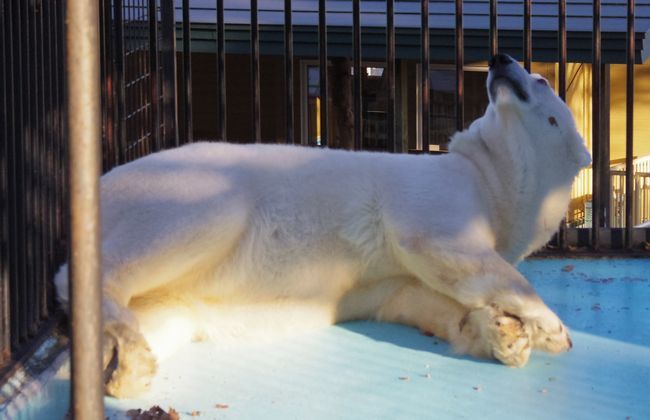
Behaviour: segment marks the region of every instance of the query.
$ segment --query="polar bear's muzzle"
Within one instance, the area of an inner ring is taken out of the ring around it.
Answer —
[[[515,94],[520,101],[524,102],[528,102],[529,98],[527,93],[522,84],[522,77],[525,72],[510,56],[503,54],[498,54],[489,59],[489,70],[488,87],[492,102],[497,100],[498,85],[506,84]]]

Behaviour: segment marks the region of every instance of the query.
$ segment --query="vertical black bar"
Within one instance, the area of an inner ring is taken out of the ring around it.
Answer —
[[[19,135],[18,126],[20,103],[20,98],[18,85],[20,70],[17,48],[20,41],[17,26],[18,18],[16,5],[12,2],[3,2],[7,8],[6,19],[7,41],[6,61],[8,77],[7,86],[7,95],[9,99],[8,117],[7,121],[9,126],[7,139],[8,147],[8,158],[7,162],[8,174],[8,214],[9,218],[8,222],[9,274],[9,288],[10,294],[9,301],[15,303],[9,306],[10,332],[10,350],[17,348],[20,329],[19,314],[15,308],[19,302],[19,294],[17,278],[19,277],[19,255],[21,251],[19,240],[19,202],[18,187],[19,159],[17,145]]]
[[[64,57],[67,50],[63,41],[64,31],[64,16],[65,2],[61,0],[54,0],[57,4],[53,6],[54,31],[55,62],[53,66],[55,77],[54,82],[56,107],[55,122],[56,143],[55,154],[55,191],[56,207],[55,212],[57,245],[67,245],[68,228],[67,215],[69,208],[67,204],[67,197],[68,191],[66,171],[67,163],[67,145],[65,116],[63,109],[65,101],[65,88],[66,84],[64,74]],[[67,253],[67,249],[60,249],[58,256],[63,258]]]
[[[101,64],[101,72],[100,81],[102,89],[102,148],[103,170],[107,170],[111,166],[110,161],[110,142],[108,138],[109,128],[107,124],[108,120],[107,112],[108,108],[108,91],[107,89],[109,76],[107,70],[107,43],[110,38],[108,36],[106,13],[106,8],[109,3],[107,0],[99,0],[100,4],[100,17],[99,28],[100,32]]]
[[[139,70],[137,78],[138,91],[140,99],[138,117],[139,132],[138,135],[140,156],[144,156],[150,152],[150,131],[148,113],[150,113],[148,91],[146,81],[148,75],[147,60],[146,52],[148,48],[148,33],[146,25],[147,19],[146,15],[147,11],[146,0],[139,0],[136,27],[138,31],[138,36],[137,55]]]
[[[58,151],[60,146],[59,125],[59,108],[58,93],[61,86],[58,86],[58,52],[57,35],[59,26],[56,17],[57,5],[53,2],[45,2],[48,13],[48,38],[49,68],[50,68],[48,81],[49,89],[49,124],[50,128],[49,133],[50,141],[49,159],[51,170],[51,179],[49,199],[49,205],[50,209],[49,213],[52,229],[50,234],[50,238],[52,253],[50,257],[53,264],[59,263],[58,256],[66,252],[60,249],[61,227],[59,216],[60,211],[59,200],[59,166]],[[48,305],[52,302],[51,296]]]
[[[421,90],[421,145],[417,148],[424,153],[429,153],[430,133],[430,97],[429,74],[430,51],[429,24],[429,0],[421,0]]]
[[[43,17],[44,78],[45,111],[44,126],[44,149],[46,166],[47,170],[44,174],[45,194],[46,240],[47,251],[46,258],[48,268],[46,282],[53,277],[56,263],[55,252],[55,236],[56,230],[55,217],[54,176],[55,172],[53,151],[55,147],[54,124],[53,114],[55,110],[55,103],[53,99],[53,73],[51,69],[53,65],[53,41],[52,8],[51,2],[44,2],[42,11]],[[49,316],[50,311],[51,292],[47,283],[44,289],[43,317]]]
[[[125,58],[126,64],[127,107],[127,138],[129,150],[128,157],[130,161],[139,157],[140,148],[139,135],[139,118],[140,114],[139,109],[141,103],[138,90],[140,72],[138,60],[137,0],[126,1],[127,17],[125,21],[126,49],[126,54]]]
[[[115,0],[114,19],[115,17],[115,77],[113,83],[115,83],[116,103],[116,144],[118,152],[118,164],[126,162],[127,143],[126,124],[126,99],[125,76],[125,59],[124,36],[124,19],[123,0]]]
[[[251,0],[251,54],[250,58],[251,62],[251,81],[252,103],[252,137],[256,143],[261,142],[261,123],[260,100],[260,69],[259,62],[260,58],[259,51],[259,35],[258,12],[258,4],[257,0]]]
[[[184,84],[184,116],[185,138],[186,142],[193,142],[193,123],[192,100],[192,77],[191,54],[191,34],[189,8],[189,0],[183,0],[183,62]]]
[[[44,2],[39,5],[39,25],[40,29],[39,40],[41,47],[41,114],[40,118],[42,122],[41,139],[41,170],[40,179],[42,191],[41,196],[41,212],[42,224],[41,233],[43,268],[40,289],[41,298],[40,319],[46,319],[49,315],[49,307],[48,303],[50,294],[49,283],[54,274],[54,262],[52,258],[53,249],[51,240],[52,230],[52,221],[50,217],[51,200],[50,200],[52,168],[50,164],[50,150],[52,140],[50,136],[49,116],[51,111],[50,102],[50,87],[47,82],[50,71],[50,63],[48,43],[51,36],[49,29],[47,13],[47,6]]]
[[[592,173],[593,184],[592,185],[592,248],[597,251],[600,246],[601,206],[601,157],[600,121],[601,99],[601,29],[600,23],[601,5],[601,0],[593,0],[592,54],[592,152],[593,156]]]
[[[632,248],[632,235],[634,223],[633,217],[634,195],[634,167],[633,163],[634,143],[634,75],[635,53],[635,4],[634,0],[628,0],[627,5],[627,45],[626,68],[626,150],[625,160],[626,164],[625,199],[625,225],[626,229],[625,242],[625,248]]]
[[[490,52],[490,56],[494,56],[498,51],[498,38],[497,15],[497,0],[490,0],[489,6],[490,8],[489,21],[489,30]]]
[[[360,0],[353,0],[353,53],[354,91],[353,95],[354,99],[354,150],[361,150],[363,146],[362,143],[362,103],[361,80],[361,35],[360,12]]]
[[[31,32],[32,21],[31,16],[31,5],[24,1],[23,20],[23,34],[27,51],[24,55],[23,70],[25,74],[25,87],[23,91],[26,101],[25,116],[23,128],[24,137],[23,144],[25,156],[25,170],[23,174],[25,181],[25,211],[26,255],[26,276],[23,280],[26,284],[26,297],[28,305],[32,306],[34,302],[34,266],[36,261],[34,253],[34,221],[33,217],[34,209],[34,174],[32,168],[34,160],[34,152],[35,130],[33,114],[35,92],[34,91],[34,47]],[[27,320],[27,332],[30,336],[34,331],[34,307],[21,308],[26,312]]]
[[[160,134],[160,113],[159,109],[160,97],[160,93],[159,89],[160,83],[159,71],[158,48],[158,17],[156,0],[148,0],[149,36],[149,68],[150,74],[149,85],[151,101],[151,132],[153,148],[156,152],[162,148]]]
[[[8,165],[9,155],[8,143],[10,139],[9,135],[9,107],[8,94],[9,72],[7,68],[9,59],[0,63],[0,135],[5,140],[0,143],[0,365],[10,358],[10,336],[9,307],[10,303],[9,296],[9,246],[10,242],[9,233],[9,196],[8,185],[9,169]],[[0,5],[0,57],[9,57],[7,41],[9,37],[5,35],[5,31],[8,26],[8,5],[4,1]]]
[[[566,82],[567,78],[566,74],[567,66],[567,34],[566,23],[567,19],[566,14],[566,0],[558,0],[558,55],[558,96],[564,101],[566,101]],[[563,219],[560,224],[558,235],[558,245],[560,249],[565,250],[568,248],[566,219]]]
[[[116,80],[115,53],[116,32],[113,23],[113,5],[117,6],[117,1],[115,4],[110,0],[104,0],[104,6],[102,20],[104,25],[105,71],[103,84],[105,91],[104,97],[105,103],[105,138],[104,138],[106,150],[105,163],[105,171],[118,164],[119,160],[119,148],[117,143],[116,132],[117,126],[115,117],[116,109],[116,96],[115,84]]]
[[[51,105],[51,125],[52,136],[51,161],[53,173],[52,189],[51,194],[51,216],[54,229],[52,233],[54,254],[52,258],[58,262],[58,257],[62,256],[67,254],[66,250],[60,249],[61,241],[63,234],[61,197],[63,188],[60,153],[61,148],[62,128],[61,122],[60,93],[63,87],[60,83],[60,74],[62,65],[60,62],[61,51],[59,42],[60,28],[58,17],[59,10],[55,0],[51,3],[47,2],[50,15],[50,31],[51,63],[50,67]]]
[[[163,97],[162,103],[164,130],[164,139],[163,143],[166,148],[179,146],[178,125],[178,114],[176,97],[177,87],[176,52],[175,42],[176,40],[176,33],[174,11],[174,0],[161,0],[161,54]]]
[[[15,58],[20,99],[17,104],[18,117],[15,121],[16,125],[15,130],[16,135],[14,138],[18,168],[16,173],[17,181],[17,194],[16,199],[17,223],[19,235],[17,248],[18,256],[18,267],[14,285],[18,293],[15,308],[18,313],[19,325],[17,340],[22,343],[26,337],[28,326],[26,307],[28,305],[26,281],[27,274],[26,207],[26,189],[25,162],[26,158],[25,151],[26,136],[22,128],[26,126],[29,93],[26,69],[26,54],[28,50],[25,37],[24,7],[27,3],[19,2],[15,9],[17,28],[18,40]]]
[[[455,50],[456,94],[456,129],[461,131],[464,127],[464,35],[463,12],[463,0],[455,0]]]
[[[27,106],[25,150],[26,158],[25,166],[26,190],[26,202],[27,264],[27,301],[29,306],[22,309],[27,311],[28,327],[28,335],[32,337],[37,331],[37,317],[38,313],[37,290],[37,277],[39,268],[38,245],[36,234],[36,227],[37,223],[36,216],[38,189],[36,176],[37,168],[37,137],[38,133],[37,110],[37,97],[38,93],[37,66],[36,62],[37,48],[34,35],[34,4],[30,2],[25,2],[24,29],[29,53],[25,54],[25,61],[28,105]]]
[[[135,148],[137,136],[134,125],[136,113],[133,111],[137,109],[135,94],[134,75],[136,71],[133,48],[135,43],[133,27],[133,15],[134,0],[123,0],[124,14],[123,22],[124,30],[124,53],[123,57],[124,63],[124,79],[125,97],[124,122],[126,135],[123,152],[125,156],[125,161],[129,161],[135,158]]]
[[[292,0],[285,0],[284,13],[285,11],[284,30],[284,43],[285,49],[284,53],[285,63],[285,102],[286,108],[285,112],[286,122],[286,137],[285,142],[295,144],[294,129],[294,85],[293,72],[293,38],[292,15]]]
[[[530,73],[531,72],[532,58],[532,31],[531,27],[532,13],[532,0],[524,0],[524,40],[523,44],[524,56],[524,66],[526,70]],[[565,0],[559,0],[561,2]]]
[[[387,59],[386,72],[387,81],[386,85],[387,91],[387,145],[393,153],[398,151],[397,138],[395,134],[395,111],[396,91],[395,68],[395,38],[394,15],[394,0],[386,0],[387,4],[387,38],[386,42],[387,48],[386,55]]]
[[[559,95],[562,100],[566,101],[566,83],[567,53],[567,42],[566,19],[566,0],[559,0],[558,5],[558,25],[559,29],[558,36],[558,50],[559,58],[558,56],[559,70],[558,75],[559,85]]]
[[[218,85],[217,118],[217,141],[227,141],[226,122],[226,95],[225,40],[224,4],[224,0],[216,0],[217,16],[217,81]]]
[[[320,146],[325,148],[328,144],[328,77],[327,54],[327,37],[326,0],[319,0],[319,55],[320,61],[319,65],[320,91]]]
[[[34,37],[36,57],[36,74],[35,83],[37,95],[36,100],[36,109],[37,135],[35,144],[36,148],[36,160],[34,164],[37,168],[36,177],[37,192],[35,206],[36,234],[37,246],[36,259],[38,268],[36,272],[36,299],[35,318],[39,328],[41,319],[47,314],[45,305],[47,280],[48,273],[47,268],[47,251],[45,237],[46,220],[44,207],[46,203],[45,194],[45,183],[48,177],[44,176],[46,170],[45,137],[45,86],[44,81],[45,77],[43,25],[43,4],[39,2],[33,4],[34,12]]]

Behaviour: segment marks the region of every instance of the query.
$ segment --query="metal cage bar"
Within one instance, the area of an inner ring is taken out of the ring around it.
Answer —
[[[318,12],[319,18],[319,70],[320,104],[320,145],[325,148],[328,144],[328,74],[327,51],[327,37],[326,0],[319,0]]]
[[[261,143],[261,116],[260,93],[260,62],[259,39],[258,10],[258,5],[257,0],[251,0],[251,39],[250,44],[251,50],[250,54],[251,70],[252,114],[252,138],[257,143]]]
[[[490,56],[496,55],[498,51],[498,26],[497,17],[498,13],[497,6],[497,0],[489,0],[489,40]]]
[[[102,325],[100,275],[100,265],[99,178],[101,169],[100,154],[101,145],[100,78],[100,67],[98,20],[98,2],[89,2],[85,0],[68,0],[66,14],[66,40],[67,46],[66,63],[68,86],[68,117],[70,145],[70,217],[71,221],[70,292],[72,335],[72,358],[71,362],[72,384],[71,402],[73,417],[77,419],[92,419],[103,418],[102,342],[101,337]]]
[[[49,277],[47,259],[48,249],[46,237],[47,221],[46,215],[47,195],[45,168],[41,165],[33,171],[35,175],[34,182],[36,192],[35,197],[35,209],[34,218],[35,222],[36,254],[37,263],[35,272],[36,280],[34,318],[34,333],[38,331],[42,317],[47,315],[47,288]],[[33,11],[32,15],[33,23],[34,48],[36,52],[35,61],[35,76],[36,100],[35,119],[37,128],[34,146],[34,161],[45,155],[46,140],[44,123],[46,118],[45,101],[45,72],[43,26],[42,6],[33,3]]]
[[[32,336],[36,331],[36,312],[33,306],[36,296],[36,273],[38,261],[35,240],[35,225],[34,220],[36,191],[35,174],[28,163],[34,161],[35,155],[34,151],[37,127],[35,105],[36,79],[35,50],[34,39],[32,31],[33,26],[32,17],[33,7],[27,2],[22,2],[23,9],[23,35],[25,39],[27,50],[31,53],[23,55],[24,63],[25,85],[22,92],[26,97],[24,137],[23,146],[26,160],[24,176],[25,180],[25,214],[26,268],[24,281],[26,290],[25,296],[30,307],[26,308],[27,335]]]
[[[157,151],[162,149],[160,127],[161,123],[160,118],[160,78],[158,48],[159,41],[158,28],[158,17],[156,0],[148,0],[148,20],[149,32],[148,36],[149,44],[149,92],[151,103],[151,142],[153,146],[153,150]]]
[[[294,131],[294,88],[293,65],[293,36],[292,13],[292,0],[285,0],[284,10],[285,14],[284,21],[284,59],[285,87],[285,96],[286,138],[284,142],[294,144],[296,143]]]
[[[523,45],[524,67],[530,74],[532,65],[532,29],[531,25],[532,21],[532,0],[524,0],[523,23],[524,23],[523,28],[524,32],[523,41]],[[562,0],[558,0],[561,2]]]
[[[175,34],[174,1],[170,0],[161,0],[160,8],[161,12],[161,29],[162,33],[160,47],[161,47],[162,77],[162,104],[164,135],[164,139],[163,144],[166,148],[179,146],[178,129],[178,113],[176,96],[177,88],[177,80]]]
[[[456,130],[463,130],[464,126],[464,37],[463,14],[463,0],[455,0],[455,66],[456,88]]]
[[[429,153],[430,135],[430,85],[429,81],[430,55],[430,41],[429,18],[429,0],[421,0],[421,57],[420,61],[421,69],[421,79],[420,83],[421,95],[421,135],[420,137],[421,143],[417,149],[425,153]]]
[[[566,74],[567,66],[567,31],[566,24],[567,20],[566,11],[566,0],[558,0],[558,77],[558,96],[564,101],[566,101],[566,95],[567,87],[566,82],[567,78]],[[558,237],[558,246],[563,250],[567,249],[567,232],[566,219],[563,219],[560,224],[557,239]]]
[[[387,82],[386,86],[387,104],[387,140],[388,146],[393,153],[401,150],[397,142],[395,116],[396,85],[395,64],[395,33],[394,4],[395,0],[386,0],[387,19],[386,28],[386,72]]]
[[[626,136],[625,161],[625,247],[629,249],[633,247],[634,205],[634,166],[633,162],[634,144],[634,74],[635,52],[635,0],[627,0],[627,43],[626,66]]]
[[[10,101],[8,100],[9,78],[8,60],[4,60],[0,65],[0,136],[5,139],[0,146],[0,234],[3,239],[0,243],[0,367],[11,358],[10,326],[9,317],[10,297],[9,292],[10,282],[9,259],[10,250],[8,241],[9,235],[9,209],[8,170],[9,150],[8,146],[9,136],[9,111]],[[0,6],[0,56],[8,57],[8,47],[6,39],[10,36],[6,33],[8,25],[8,5],[3,2]]]
[[[14,39],[15,47],[12,59],[15,73],[14,86],[19,88],[14,91],[15,115],[14,124],[13,155],[16,160],[14,187],[15,219],[18,237],[14,241],[16,253],[16,275],[11,285],[13,293],[12,301],[20,303],[12,308],[12,321],[14,317],[17,326],[12,337],[13,344],[16,347],[27,338],[28,324],[26,311],[20,310],[19,306],[25,307],[28,303],[26,285],[24,280],[27,274],[26,244],[26,209],[25,196],[26,192],[25,165],[26,155],[21,140],[23,140],[22,125],[25,124],[27,95],[22,94],[26,89],[25,73],[24,72],[26,51],[24,35],[24,29],[23,2],[14,4],[13,15],[13,29],[18,39]]]
[[[117,164],[121,164],[126,162],[127,140],[126,117],[126,98],[125,75],[125,63],[124,56],[125,52],[124,45],[124,19],[123,0],[115,0],[115,7],[114,11],[115,21],[115,37],[114,41],[115,59],[115,69],[116,99],[116,128],[118,159]]]
[[[184,140],[189,143],[193,141],[193,119],[192,96],[192,69],[191,46],[191,32],[190,9],[189,0],[183,0],[182,5],[183,31],[183,74],[184,78],[183,91],[183,112]]]
[[[558,94],[563,101],[566,101],[566,94],[567,88],[566,84],[567,56],[567,31],[566,24],[567,20],[566,11],[566,0],[558,0],[558,29],[559,27],[558,36]]]
[[[601,6],[601,0],[593,0],[592,53],[592,153],[593,157],[592,172],[592,222],[591,245],[594,250],[598,250],[600,246],[600,232],[602,212],[601,211],[601,190],[600,186],[601,178],[601,136],[600,124],[601,120],[600,116],[601,108],[601,67],[602,63],[601,54],[601,26],[600,22]]]
[[[227,141],[226,106],[226,72],[225,43],[224,1],[225,0],[216,0],[217,16],[217,102],[217,141]]]
[[[360,12],[360,0],[353,0],[353,65],[354,81],[353,85],[354,115],[354,140],[353,145],[355,150],[361,150],[363,146],[362,141],[362,102],[361,79],[361,35]]]
[[[115,97],[114,90],[114,66],[112,42],[114,38],[112,20],[112,2],[109,0],[101,0],[102,11],[100,21],[101,34],[100,34],[102,53],[104,58],[102,61],[102,72],[101,76],[103,93],[102,91],[103,149],[103,166],[104,170],[108,170],[116,165],[118,161],[117,150],[115,143],[114,101]]]

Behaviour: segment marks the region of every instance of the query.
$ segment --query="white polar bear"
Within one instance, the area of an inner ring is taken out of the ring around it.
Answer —
[[[591,160],[567,107],[539,75],[529,75],[507,55],[492,58],[487,84],[490,103],[484,116],[454,136],[447,156],[421,156],[327,150],[287,146],[198,143],[150,155],[110,171],[101,180],[103,237],[103,298],[105,365],[116,355],[106,392],[118,397],[134,395],[146,389],[155,370],[157,357],[186,340],[203,336],[218,341],[227,335],[246,332],[255,317],[272,336],[278,332],[357,319],[373,319],[410,324],[449,341],[457,352],[501,360],[506,365],[523,366],[534,348],[557,353],[571,348],[568,331],[512,264],[548,242],[566,211],[573,178]],[[55,279],[60,301],[68,304],[67,266],[63,266]]]

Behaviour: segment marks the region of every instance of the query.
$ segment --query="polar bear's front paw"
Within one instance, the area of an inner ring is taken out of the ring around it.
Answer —
[[[106,326],[104,334],[104,364],[108,378],[106,385],[106,393],[118,398],[132,397],[140,394],[148,390],[157,367],[155,358],[143,336],[138,332],[123,323],[111,323]]]
[[[532,351],[531,328],[516,316],[502,311],[495,305],[490,305],[485,307],[469,311],[461,321],[458,327],[459,334],[451,334],[452,345],[457,352],[470,354],[477,357],[486,358],[495,358],[508,366],[519,367],[525,365],[529,358]]]
[[[526,364],[530,356],[532,348],[530,330],[520,319],[511,315],[495,313],[492,318],[487,330],[487,340],[490,345],[493,357],[497,359],[507,366],[516,367],[521,367]]]

